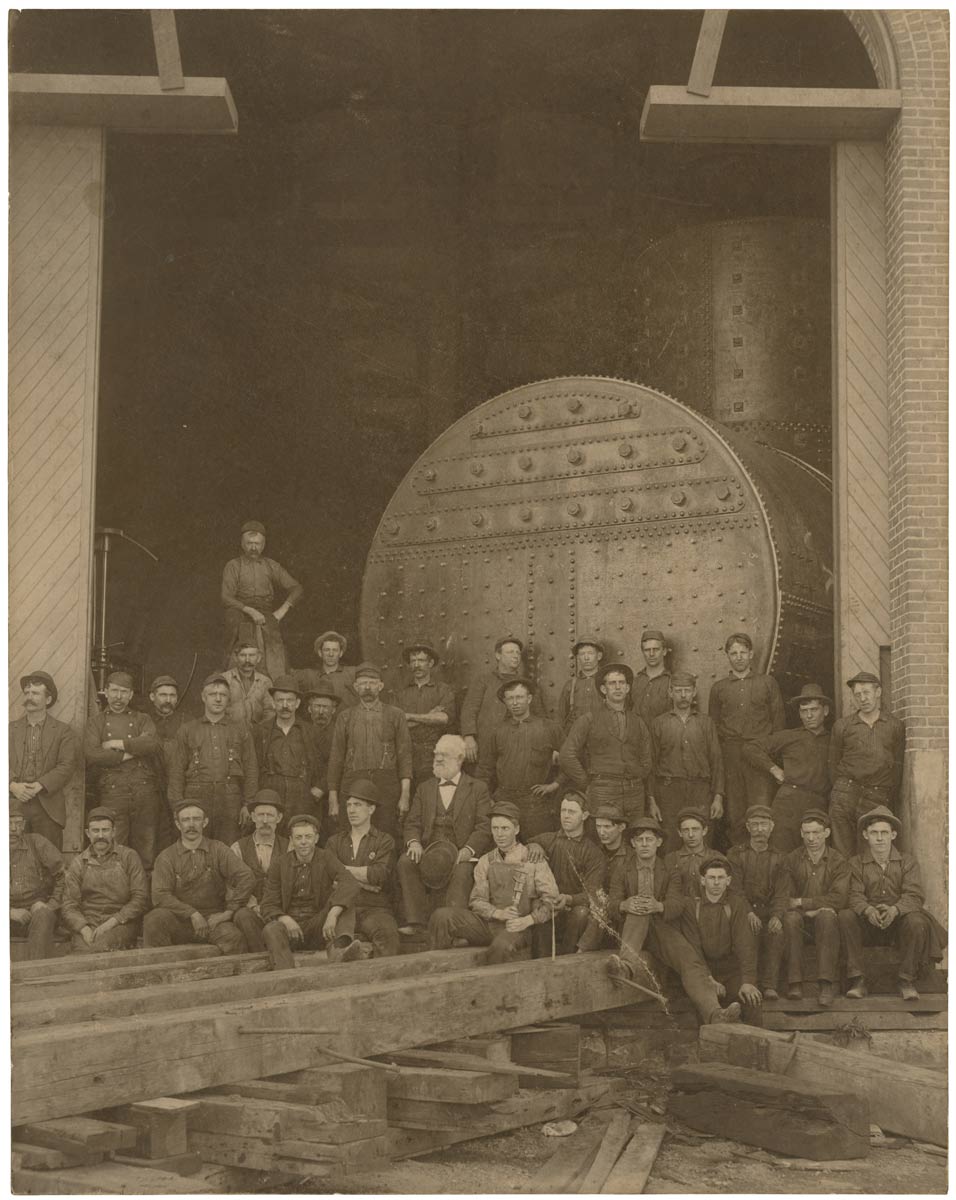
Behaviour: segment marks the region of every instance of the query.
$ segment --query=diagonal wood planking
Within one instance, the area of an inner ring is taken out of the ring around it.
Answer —
[[[860,668],[879,672],[881,646],[890,644],[889,445],[887,373],[884,153],[883,144],[843,142],[833,146],[831,197],[834,331],[833,350],[834,408],[835,543],[837,554],[838,605],[837,680],[846,680]],[[837,684],[838,708],[846,708],[848,694]]]
[[[105,142],[102,130],[13,125],[10,141],[9,343],[9,635],[11,712],[18,712],[19,676],[28,669],[49,669],[61,693],[53,714],[80,729],[85,719],[89,683],[95,447]]]

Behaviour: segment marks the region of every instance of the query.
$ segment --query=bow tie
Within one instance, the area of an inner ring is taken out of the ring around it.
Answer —
[[[456,786],[454,782],[450,780],[442,780],[439,786],[443,788],[448,787],[453,788]]]

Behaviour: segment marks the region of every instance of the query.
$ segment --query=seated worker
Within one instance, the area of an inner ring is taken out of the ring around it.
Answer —
[[[467,908],[473,881],[473,860],[491,847],[490,819],[491,799],[485,782],[463,773],[466,751],[464,739],[457,735],[445,734],[436,742],[433,754],[433,777],[421,783],[415,793],[404,827],[405,851],[398,860],[397,871],[406,922],[400,932],[412,934],[426,927],[433,911],[442,906]]]
[[[115,842],[115,814],[109,808],[99,807],[91,810],[87,818],[86,832],[90,845],[73,858],[66,873],[62,905],[62,922],[71,933],[72,953],[94,953],[135,948],[139,934],[141,919],[149,907],[148,883],[141,859],[134,849]]]
[[[680,931],[702,957],[721,996],[735,996],[750,1006],[760,1005],[762,998],[755,982],[757,962],[756,941],[748,919],[751,910],[743,896],[730,890],[732,871],[726,857],[714,854],[704,860],[700,867],[701,893],[699,897],[685,898],[679,924]]]
[[[770,808],[754,804],[745,813],[749,841],[733,847],[727,856],[733,872],[732,889],[741,893],[750,905],[749,923],[757,941],[758,963],[758,986],[766,1000],[778,1000],[778,980],[785,942],[783,934],[783,920],[787,904],[787,875],[784,853],[769,847],[774,825]]]
[[[831,833],[827,814],[821,810],[809,810],[803,814],[800,826],[802,847],[789,853],[785,858],[787,905],[784,920],[787,947],[788,999],[800,999],[802,995],[802,954],[805,941],[812,940],[816,946],[820,1005],[825,1006],[832,1004],[839,975],[840,929],[838,914],[847,907],[850,869],[847,860],[827,843]]]
[[[620,954],[611,955],[606,966],[610,976],[630,980],[641,973],[657,991],[661,987],[645,957],[644,951],[679,974],[683,988],[697,1009],[701,1024],[739,1021],[741,1013],[740,1003],[733,1001],[726,1007],[721,1007],[719,989],[701,956],[678,929],[665,918],[665,899],[669,884],[669,873],[658,855],[664,839],[660,824],[652,817],[636,818],[626,832],[632,849],[611,882],[609,905],[612,916],[622,922]]]
[[[253,832],[240,838],[230,846],[231,850],[240,857],[253,873],[256,883],[254,890],[246,906],[254,913],[259,913],[267,873],[274,855],[284,853],[288,848],[288,839],[277,834],[277,828],[283,817],[283,804],[278,792],[268,788],[260,788],[248,809],[254,828]],[[263,951],[265,946],[254,922],[248,922],[243,931],[249,951]]]
[[[261,936],[275,971],[295,967],[293,949],[315,950],[328,946],[329,961],[346,961],[365,957],[360,941],[348,935],[337,936],[337,924],[347,907],[356,903],[360,892],[359,885],[333,855],[318,847],[320,822],[310,814],[301,814],[290,818],[289,829],[290,843],[273,855],[266,879],[260,910],[261,921],[265,922]]]
[[[592,900],[591,910],[587,926],[579,942],[579,950],[589,950],[616,945],[614,933],[621,926],[621,915],[610,911],[608,901],[615,871],[622,869],[628,850],[625,834],[627,823],[622,811],[614,805],[603,804],[598,806],[594,816],[595,832],[604,857],[605,867],[605,885],[597,891],[596,901]]]
[[[150,947],[210,942],[224,954],[239,954],[247,949],[242,930],[245,925],[255,923],[256,917],[245,907],[255,887],[255,877],[246,864],[223,843],[204,836],[209,820],[203,806],[195,800],[182,800],[175,811],[174,821],[180,835],[177,841],[157,855],[152,876],[152,910],[145,915],[143,923],[143,946]]]
[[[945,951],[946,931],[925,908],[919,865],[913,857],[897,850],[893,843],[900,832],[901,822],[887,807],[879,805],[860,817],[857,828],[865,844],[864,852],[849,859],[849,906],[838,913],[847,959],[848,998],[856,999],[866,998],[863,945],[896,945],[900,956],[898,971],[899,991],[903,1000],[914,1001],[920,999],[915,982],[930,960],[939,960]]]
[[[474,882],[468,909],[441,907],[434,912],[428,926],[431,949],[450,948],[456,938],[468,944],[489,947],[487,963],[501,963],[515,960],[530,943],[532,926],[550,921],[553,907],[558,898],[558,888],[547,862],[531,862],[527,847],[516,840],[521,825],[518,806],[506,801],[498,801],[491,809],[491,834],[496,847],[481,857],[475,867]]]
[[[537,834],[528,843],[529,861],[534,862],[546,859],[559,889],[553,917],[556,952],[562,954],[574,953],[578,948],[588,923],[592,906],[600,903],[599,895],[606,886],[607,862],[602,851],[585,833],[585,825],[590,815],[585,797],[579,793],[571,791],[564,794],[560,809],[561,831]],[[534,927],[532,943],[534,957],[546,957],[551,953],[552,931],[549,923]],[[587,942],[585,948],[596,948]]]
[[[63,863],[59,850],[43,835],[26,832],[26,817],[23,804],[11,794],[9,817],[10,849],[9,874],[10,914],[10,935],[27,935],[27,958],[32,960],[53,957],[53,933],[57,922],[64,881]]]
[[[676,815],[677,830],[682,844],[678,849],[665,855],[664,864],[673,877],[673,887],[683,895],[689,897],[696,897],[701,894],[700,881],[700,865],[714,853],[706,843],[710,823],[704,812],[696,808],[683,808]]]
[[[399,953],[400,941],[398,927],[392,910],[397,853],[394,838],[372,825],[379,802],[379,793],[375,783],[368,779],[354,778],[345,787],[348,830],[332,835],[325,850],[342,864],[359,885],[360,894],[346,915],[345,925],[353,925],[355,937],[371,944],[373,957],[393,956]],[[340,933],[352,932],[340,923]]]

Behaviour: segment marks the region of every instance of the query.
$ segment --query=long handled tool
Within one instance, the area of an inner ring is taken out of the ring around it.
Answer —
[[[377,1068],[391,1073],[400,1074],[400,1068],[392,1064],[387,1064],[332,1050],[325,1046],[315,1047],[321,1053],[328,1057],[338,1061]],[[268,1035],[287,1034],[291,1036],[334,1036],[334,1031],[311,1029],[263,1028],[251,1028],[241,1027],[238,1032],[245,1035],[252,1034]]]

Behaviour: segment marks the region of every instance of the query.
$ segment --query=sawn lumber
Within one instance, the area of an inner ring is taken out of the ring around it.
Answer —
[[[576,1190],[581,1194],[595,1194],[600,1192],[623,1149],[630,1137],[631,1129],[631,1115],[625,1110],[619,1110],[612,1115],[594,1160]]]
[[[71,956],[67,959],[53,958],[20,962],[11,964],[11,982],[15,984],[28,980],[46,978],[64,973],[64,963],[69,963],[70,973],[96,973],[117,968],[120,962],[125,966],[163,965],[200,959],[220,957],[220,951],[214,945],[197,945],[149,948],[124,951],[120,954],[108,953]]]
[[[525,1066],[509,1062],[501,1062],[487,1059],[477,1055],[439,1050],[425,1049],[411,1049],[393,1052],[385,1057],[394,1062],[418,1064],[468,1071],[516,1076],[537,1076],[558,1081],[564,1081],[565,1086],[571,1086],[576,1080],[576,1076],[572,1077],[563,1072],[554,1071],[547,1068]]]
[[[622,1153],[601,1190],[605,1194],[641,1194],[646,1186],[667,1128],[662,1124],[641,1124]]]
[[[596,952],[545,960],[502,964],[420,979],[416,978],[149,1015],[134,1019],[113,1019],[14,1034],[12,1123],[84,1112],[156,1096],[173,1095],[236,1080],[259,1078],[323,1064],[322,1037],[293,1036],[297,1028],[317,1027],[338,1029],[334,1048],[365,1056],[381,1056],[421,1042],[424,1029],[433,1042],[621,1006],[629,1001],[600,968],[602,953]],[[285,1031],[245,1037],[238,1030],[258,1025]]]

